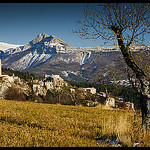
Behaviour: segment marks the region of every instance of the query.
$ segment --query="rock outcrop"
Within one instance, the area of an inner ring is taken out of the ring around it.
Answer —
[[[5,75],[1,75],[0,78],[0,99],[4,99],[5,97],[5,92],[11,87],[19,89],[26,95],[29,95],[29,93],[31,90],[30,86],[23,80],[22,80],[17,76],[11,76]]]

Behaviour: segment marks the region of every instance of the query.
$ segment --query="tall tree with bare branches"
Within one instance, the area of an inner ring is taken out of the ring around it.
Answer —
[[[90,38],[95,39],[112,40],[116,40],[121,52],[124,59],[127,65],[133,72],[140,85],[137,86],[132,82],[133,87],[140,93],[141,97],[142,122],[144,131],[147,131],[150,127],[150,81],[144,71],[138,64],[134,59],[130,52],[130,50],[131,46],[135,45],[138,43],[140,46],[143,42],[145,33],[149,35],[150,19],[150,4],[148,3],[103,3],[93,7],[89,6],[84,10],[84,15],[82,19],[79,23],[79,26],[77,30],[73,30],[73,32],[78,34],[81,37],[86,39]]]

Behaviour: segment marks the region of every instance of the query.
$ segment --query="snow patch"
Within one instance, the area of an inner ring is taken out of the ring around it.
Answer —
[[[12,44],[1,42],[0,43],[0,50],[3,50],[1,51],[6,52],[8,49],[13,48],[13,49],[24,45],[18,45]]]
[[[52,54],[38,54],[36,51],[36,50],[33,52],[31,52],[20,59],[14,63],[13,62],[13,66],[16,68],[14,69],[17,69],[21,70],[29,68],[34,62],[44,63],[45,62],[54,55]]]

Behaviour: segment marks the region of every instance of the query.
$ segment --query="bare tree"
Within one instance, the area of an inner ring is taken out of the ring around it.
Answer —
[[[86,39],[90,38],[95,39],[112,40],[117,40],[118,45],[123,56],[124,60],[129,68],[132,70],[135,75],[136,79],[138,79],[140,85],[136,86],[132,86],[140,93],[141,97],[142,124],[143,126],[144,131],[147,131],[150,127],[150,81],[146,75],[144,71],[133,58],[130,52],[131,45],[132,46],[137,44],[142,45],[144,38],[145,33],[149,35],[150,19],[150,4],[148,3],[107,3],[105,4],[98,4],[97,6],[91,7],[87,6],[87,7],[84,11],[84,13],[83,20],[79,22],[80,25],[78,29],[73,31],[73,32],[78,34],[81,37]]]

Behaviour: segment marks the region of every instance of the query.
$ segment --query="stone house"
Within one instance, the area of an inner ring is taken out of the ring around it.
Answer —
[[[59,89],[63,86],[65,85],[66,87],[68,85],[67,82],[66,82],[58,75],[53,75],[52,73],[51,77],[53,80],[54,88],[55,86],[58,90]]]
[[[118,97],[118,99],[115,99],[111,97],[106,98],[106,93],[102,92],[98,93],[98,96],[105,98],[105,100],[104,104],[108,106],[110,106],[116,108],[123,108],[129,110],[134,110],[134,104],[130,102],[125,102],[123,99],[123,98]]]
[[[52,75],[54,74],[50,75],[46,75],[45,73],[45,77],[44,81],[33,80],[33,90],[36,94],[36,95],[40,94],[41,95],[46,95],[46,92],[48,89],[51,90],[53,89],[60,90],[62,86],[66,85],[67,87],[67,82],[66,82],[58,75]]]
[[[115,99],[111,97],[108,97],[106,100],[106,105],[108,106],[115,107]]]
[[[54,87],[53,82],[47,82],[49,81],[45,82],[44,83],[44,84],[46,88],[52,90],[50,89],[54,89]]]
[[[80,88],[78,89],[82,90],[86,92],[88,92],[92,94],[96,94],[96,88],[92,87],[93,88]]]
[[[129,110],[134,110],[134,104],[130,102],[125,102],[121,100],[115,100],[114,98],[111,97],[107,98],[107,99],[105,104],[109,106],[117,108],[121,108]]]
[[[1,58],[0,61],[0,77],[2,73],[1,68]]]
[[[40,90],[41,86],[42,85],[35,83],[37,84],[33,84],[33,91],[36,92]]]
[[[56,90],[60,90],[62,86],[67,86],[68,85],[67,82],[66,82],[58,75],[52,75],[54,74],[50,75],[46,75],[45,73],[45,78],[44,82],[47,84],[45,84],[49,90],[49,88],[54,89],[55,87]]]

